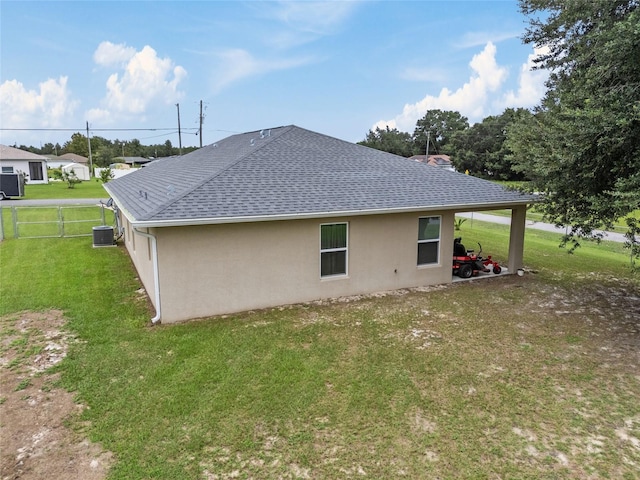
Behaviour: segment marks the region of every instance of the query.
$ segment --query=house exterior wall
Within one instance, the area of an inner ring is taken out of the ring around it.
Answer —
[[[161,305],[161,319],[164,323],[327,298],[452,282],[451,260],[452,256],[454,213],[392,214],[317,219],[157,228],[152,231],[157,234]],[[348,223],[348,275],[320,278],[320,225],[326,223]],[[417,266],[418,219],[425,216],[441,216],[439,261],[437,265]],[[125,232],[125,242],[147,291],[153,296],[153,268],[146,238],[136,235],[134,249],[133,239]]]
[[[21,160],[3,159],[0,163],[1,168],[8,167],[12,167],[14,171],[10,173],[16,173],[21,172],[25,174],[25,179],[27,180],[27,184],[48,184],[48,174],[47,169],[46,162],[37,160]],[[30,172],[29,162],[35,162],[40,163],[43,179],[41,180],[32,180]]]
[[[155,296],[155,284],[153,267],[152,250],[149,239],[134,232],[133,228],[124,215],[119,214],[120,220],[124,231],[123,242],[137,271],[138,275],[148,294],[153,305],[157,308]],[[146,232],[146,228],[141,230]]]

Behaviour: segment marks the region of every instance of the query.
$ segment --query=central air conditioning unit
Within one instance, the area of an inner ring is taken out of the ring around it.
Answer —
[[[110,247],[115,246],[114,235],[114,230],[112,226],[94,226],[93,229],[93,247]]]

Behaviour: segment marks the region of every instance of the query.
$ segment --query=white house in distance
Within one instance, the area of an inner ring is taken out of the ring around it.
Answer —
[[[29,184],[44,184],[48,183],[47,163],[47,157],[16,148],[4,145],[0,145],[0,167],[1,173],[23,173],[26,179]]]
[[[64,166],[72,163],[76,163],[87,166],[89,165],[89,158],[76,154],[72,153],[66,153],[59,156],[52,154],[45,155],[48,159],[48,168],[60,168]]]
[[[181,157],[154,162],[131,174],[104,184],[115,204],[124,234],[124,243],[157,312],[152,321],[170,322],[335,297],[452,282],[452,264],[455,213],[478,210],[507,209],[512,211],[508,266],[510,272],[522,267],[526,208],[535,198],[471,176],[453,172],[292,126],[287,126],[235,135]]]

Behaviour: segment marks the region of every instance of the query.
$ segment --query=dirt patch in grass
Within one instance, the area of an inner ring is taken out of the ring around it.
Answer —
[[[70,429],[65,424],[66,420],[80,412],[84,407],[75,403],[73,394],[55,386],[59,375],[50,370],[66,356],[69,344],[74,341],[73,337],[64,331],[64,318],[61,311],[52,310],[44,312],[23,312],[0,318],[0,479],[72,479],[97,480],[104,479],[111,463],[111,455]]]

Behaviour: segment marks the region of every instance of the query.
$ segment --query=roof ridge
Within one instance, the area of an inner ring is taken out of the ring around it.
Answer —
[[[263,143],[255,149],[248,151],[218,171],[211,175],[205,177],[202,181],[195,183],[191,188],[184,191],[181,195],[171,198],[168,202],[160,204],[156,209],[150,211],[145,215],[148,219],[152,218],[157,214],[188,195],[208,182],[222,174],[238,164],[247,157],[252,154],[268,145],[272,140],[281,136],[285,133],[295,128],[295,125],[282,126],[241,133],[226,138],[221,140],[222,141],[237,137],[246,136],[257,133],[261,135],[265,130],[269,130],[269,141]],[[284,129],[276,135],[272,137],[270,132],[280,128]],[[215,146],[220,142],[215,142],[207,146]],[[251,141],[255,140],[252,137]]]

